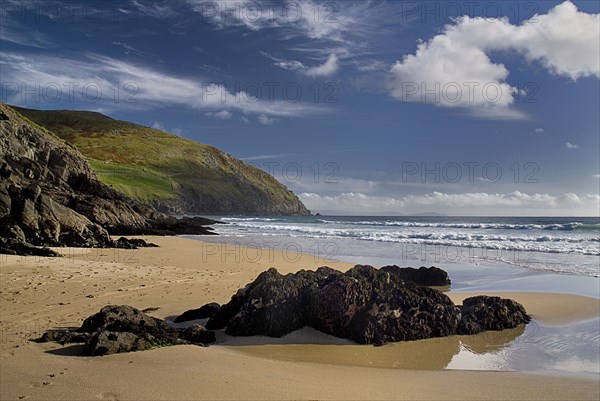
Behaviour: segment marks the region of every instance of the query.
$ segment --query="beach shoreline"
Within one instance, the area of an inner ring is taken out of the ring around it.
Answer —
[[[2,399],[135,399],[506,399],[597,399],[600,395],[598,375],[554,372],[524,372],[455,370],[447,365],[463,352],[461,347],[470,346],[474,352],[494,346],[501,350],[505,342],[524,335],[517,330],[490,344],[490,336],[471,339],[436,339],[425,344],[402,343],[379,347],[354,345],[311,331],[291,334],[281,339],[219,337],[222,342],[210,347],[177,346],[98,358],[74,357],[77,347],[29,342],[48,328],[79,326],[83,319],[108,304],[127,304],[140,309],[157,308],[151,315],[168,319],[209,302],[226,303],[236,290],[251,281],[262,271],[274,266],[283,274],[327,265],[338,270],[348,270],[354,264],[320,259],[316,255],[262,251],[259,257],[256,249],[231,245],[226,246],[177,237],[143,237],[161,247],[135,250],[109,249],[55,249],[67,255],[59,259],[0,255],[1,315],[0,327],[2,334],[0,373]],[[489,295],[507,296],[521,302],[541,327],[563,326],[595,321],[599,315],[597,299],[583,296],[537,292],[500,292],[488,291]],[[457,303],[473,293],[451,292],[447,294]],[[413,369],[394,364],[399,357],[409,361],[412,355]]]

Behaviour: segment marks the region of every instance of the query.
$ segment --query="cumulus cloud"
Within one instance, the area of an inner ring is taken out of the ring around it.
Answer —
[[[221,110],[223,111],[213,112],[208,112],[204,115],[211,118],[215,118],[225,120],[232,119],[230,118],[234,115],[232,113],[226,110]]]
[[[201,110],[239,110],[245,113],[262,114],[277,116],[295,117],[328,113],[327,109],[320,105],[298,102],[276,101],[265,99],[259,99],[244,91],[234,91],[220,84],[216,84],[206,80],[175,76],[143,66],[96,54],[89,54],[81,59],[72,59],[36,54],[19,54],[7,52],[0,52],[0,64],[3,81],[2,101],[31,106],[33,100],[35,103],[65,101],[79,104],[92,103],[94,107],[113,108],[152,108],[163,107],[167,105],[180,106]],[[38,88],[36,96],[24,95],[24,91],[35,89]]]
[[[496,193],[473,193],[451,194],[439,192],[434,192],[423,195],[409,195],[399,198],[380,196],[372,196],[361,193],[343,193],[333,196],[323,196],[316,193],[303,193],[298,196],[311,210],[322,210],[348,212],[363,214],[376,214],[387,213],[406,214],[433,211],[461,215],[504,215],[511,213],[518,215],[537,215],[541,209],[550,215],[595,215],[600,205],[600,195],[580,195],[569,193],[559,195],[541,194],[529,194],[516,191],[509,193],[502,194]]]
[[[522,118],[523,114],[514,110],[515,96],[522,91],[506,82],[510,72],[503,64],[495,63],[488,57],[491,52],[512,51],[522,55],[530,63],[537,62],[554,74],[567,77],[573,80],[589,76],[600,77],[600,50],[599,14],[589,14],[578,11],[573,3],[567,1],[552,8],[546,15],[536,15],[518,26],[511,24],[507,17],[498,19],[461,17],[455,19],[453,23],[445,26],[442,32],[430,40],[419,43],[415,54],[406,55],[391,68],[393,78],[390,90],[393,97],[406,102],[428,102],[443,107],[461,107],[469,109],[484,117],[507,118]]]
[[[534,131],[535,133],[540,134],[544,132],[544,129],[542,128],[536,128]]]
[[[569,149],[576,149],[580,147],[576,144],[573,144],[569,142],[566,143],[566,148]]]

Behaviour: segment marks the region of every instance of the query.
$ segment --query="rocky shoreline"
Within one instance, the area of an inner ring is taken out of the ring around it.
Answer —
[[[214,234],[209,226],[217,222],[201,217],[180,219],[158,212],[154,208],[127,197],[99,181],[85,158],[74,148],[4,105],[0,104],[0,253],[22,255],[61,256],[46,247],[88,247],[105,248],[109,247],[126,248],[146,246],[144,241],[113,240],[110,235],[143,235]]]
[[[514,328],[528,323],[531,319],[522,305],[510,299],[481,295],[465,299],[458,307],[444,293],[426,285],[450,285],[446,272],[435,267],[417,269],[388,266],[378,269],[371,266],[357,265],[344,273],[327,267],[283,275],[273,268],[261,273],[254,281],[238,291],[226,305],[211,303],[198,309],[186,311],[173,321],[177,323],[209,318],[206,327],[197,324],[181,329],[175,328],[163,320],[152,317],[130,306],[107,306],[85,320],[80,328],[74,331],[56,330],[47,331],[38,342],[85,343],[83,354],[93,356],[144,350],[166,345],[189,344],[205,345],[216,341],[215,330],[224,330],[226,334],[234,336],[258,336],[280,337],[308,326],[336,337],[349,339],[360,344],[382,345],[391,342],[408,341],[453,335],[469,335],[491,330],[497,331]]]

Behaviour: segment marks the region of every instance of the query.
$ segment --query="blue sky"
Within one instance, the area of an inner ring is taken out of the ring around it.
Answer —
[[[93,110],[210,144],[270,172],[291,189],[315,212],[363,214],[407,214],[433,211],[458,215],[598,215],[600,204],[600,26],[598,1],[489,2],[327,1],[215,1],[191,0],[54,1],[2,0],[0,33],[1,101],[33,108]]]

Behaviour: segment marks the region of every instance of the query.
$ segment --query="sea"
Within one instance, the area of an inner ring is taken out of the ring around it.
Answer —
[[[389,216],[293,216],[286,217],[242,216],[211,216],[222,223],[214,226],[220,237],[209,238],[211,242],[229,243],[283,251],[292,254],[296,252],[312,254],[318,257],[374,265],[394,264],[403,266],[414,265],[511,266],[532,270],[579,276],[600,277],[600,217],[458,217],[436,216],[393,217]]]

